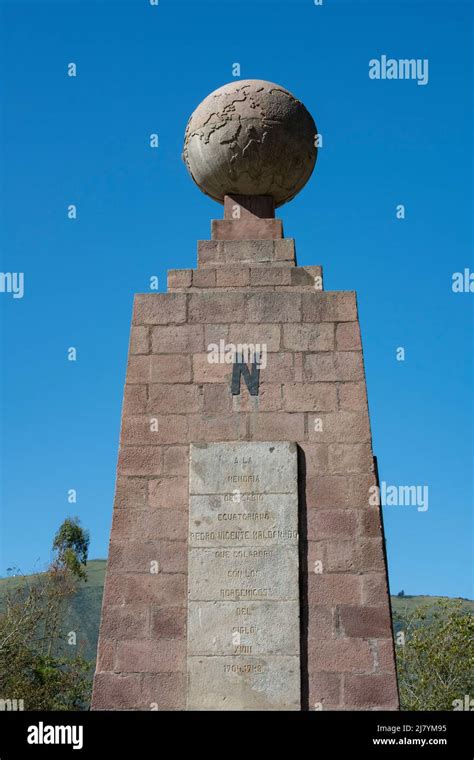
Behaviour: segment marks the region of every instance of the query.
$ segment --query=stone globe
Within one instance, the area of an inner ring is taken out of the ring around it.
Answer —
[[[317,130],[313,118],[304,105],[287,90],[279,85],[261,80],[237,80],[219,88],[206,97],[192,114],[186,128],[183,157],[191,177],[203,192],[218,202],[224,203],[224,195],[272,195],[276,208],[291,200],[304,187],[312,173],[317,157],[316,138]]]

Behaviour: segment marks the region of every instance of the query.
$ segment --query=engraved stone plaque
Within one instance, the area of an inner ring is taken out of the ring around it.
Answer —
[[[243,442],[228,443],[192,444],[190,448],[190,476],[188,576],[187,705],[188,710],[300,710],[300,645],[298,547],[297,454],[295,444],[287,442]]]

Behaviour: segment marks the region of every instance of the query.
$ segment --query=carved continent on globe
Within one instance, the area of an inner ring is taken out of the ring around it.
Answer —
[[[291,200],[305,185],[312,173],[317,157],[316,139],[317,130],[313,118],[304,105],[287,90],[279,85],[260,80],[239,80],[223,86],[206,97],[191,115],[186,129],[183,158],[193,179],[203,192],[218,202],[224,203],[224,195],[258,195],[273,196],[276,208]]]

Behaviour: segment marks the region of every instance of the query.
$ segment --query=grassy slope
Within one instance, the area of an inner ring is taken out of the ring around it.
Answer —
[[[68,611],[65,626],[65,631],[75,631],[83,654],[89,659],[95,659],[106,561],[102,560],[93,560],[88,562],[88,582],[82,584]],[[401,619],[403,615],[421,605],[432,606],[442,597],[424,596],[406,596],[402,597],[392,597],[392,604],[395,629],[401,627]],[[5,595],[8,589],[13,590],[23,582],[21,578],[0,578],[0,612],[4,605]],[[463,600],[466,606],[474,613],[474,601]],[[35,576],[30,576],[31,580]]]

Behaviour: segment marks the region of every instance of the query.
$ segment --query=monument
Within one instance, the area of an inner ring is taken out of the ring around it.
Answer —
[[[294,240],[286,238],[274,210],[293,198],[309,180],[317,158],[316,124],[302,103],[281,86],[258,80],[232,82],[210,94],[193,113],[187,125],[183,158],[199,189],[224,206],[224,219],[211,222],[211,240],[198,241],[198,268],[168,272],[168,292],[135,296],[124,398],[116,488],[93,695],[93,710],[355,710],[399,709],[381,509],[372,499],[378,480],[372,445],[355,292],[324,292],[321,266],[297,266]]]

